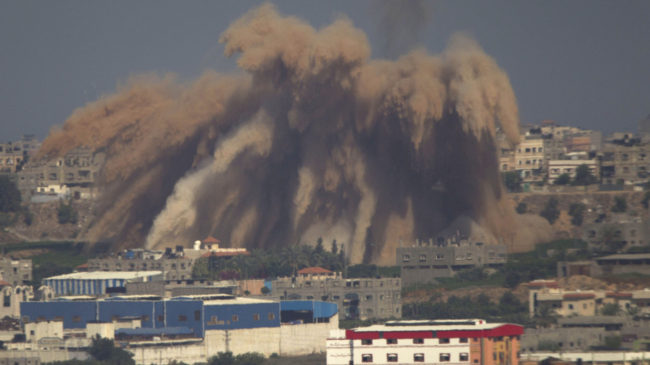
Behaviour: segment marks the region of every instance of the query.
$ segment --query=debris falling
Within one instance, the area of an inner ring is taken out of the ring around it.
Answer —
[[[103,189],[95,219],[84,234],[89,241],[109,241],[117,247],[145,246],[152,248],[188,245],[198,238],[213,235],[236,247],[275,247],[315,241],[318,237],[343,243],[350,262],[392,263],[398,241],[433,236],[459,216],[470,217],[500,240],[514,245],[516,224],[511,208],[504,203],[495,147],[495,130],[501,129],[512,144],[518,142],[518,106],[507,75],[473,40],[461,35],[453,37],[443,54],[433,55],[415,50],[393,61],[370,59],[371,50],[365,34],[344,17],[319,30],[297,18],[279,14],[272,5],[266,4],[252,10],[229,26],[218,40],[225,45],[225,55],[236,57],[241,73],[227,76],[209,70],[192,83],[178,83],[173,76],[150,75],[133,78],[114,93],[75,111],[60,130],[53,130],[39,153],[44,158],[58,156],[75,147],[85,145],[108,154],[101,178]]]

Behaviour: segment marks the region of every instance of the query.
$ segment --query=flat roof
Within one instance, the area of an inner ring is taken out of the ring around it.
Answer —
[[[641,253],[637,254],[615,254],[597,258],[594,260],[620,260],[618,259],[627,260],[649,259],[650,259],[650,253]]]
[[[78,272],[49,277],[43,280],[63,280],[67,279],[90,280],[115,279],[124,279],[126,280],[159,275],[163,275],[161,271],[98,271],[94,272]]]
[[[378,324],[360,328],[354,328],[353,331],[358,332],[375,332],[380,331],[384,332],[397,331],[421,331],[425,330],[442,331],[484,330],[497,328],[501,326],[507,325],[507,323],[488,323],[484,320],[466,319],[468,320],[440,320],[420,321],[416,320],[412,321],[390,321],[383,325]]]

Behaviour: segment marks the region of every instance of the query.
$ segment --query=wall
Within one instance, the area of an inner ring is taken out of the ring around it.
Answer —
[[[331,330],[338,329],[339,318],[338,314],[330,319],[329,323],[318,323],[295,325],[284,324],[281,326],[280,347],[280,355],[300,355],[326,351],[326,340]]]
[[[166,365],[173,361],[184,362],[190,364],[198,362],[207,362],[206,348],[202,344],[168,345],[162,346],[145,346],[129,347],[125,349],[134,355],[134,359],[138,365],[151,364]]]

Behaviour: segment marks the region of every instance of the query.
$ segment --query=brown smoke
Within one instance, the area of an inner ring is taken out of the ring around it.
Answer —
[[[319,31],[297,18],[279,15],[273,6],[267,4],[253,10],[232,24],[220,37],[228,56],[238,56],[238,64],[245,76],[222,75],[209,71],[193,83],[180,84],[171,76],[134,78],[113,94],[74,112],[60,131],[54,131],[43,144],[42,156],[60,155],[72,147],[86,145],[108,154],[103,173],[104,191],[96,220],[85,234],[91,241],[108,240],[120,246],[162,247],[188,243],[211,234],[234,246],[269,247],[315,241],[318,237],[343,243],[351,262],[390,262],[397,242],[433,236],[459,216],[471,217],[496,236],[512,244],[516,238],[512,209],[504,205],[495,149],[495,129],[501,128],[513,144],[518,139],[518,110],[507,75],[469,37],[455,36],[441,56],[415,50],[394,61],[370,60],[370,47],[364,33],[343,17]]]

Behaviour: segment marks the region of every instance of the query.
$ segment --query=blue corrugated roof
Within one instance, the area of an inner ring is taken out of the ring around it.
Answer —
[[[167,327],[163,328],[133,328],[135,329],[127,328],[122,328],[115,331],[116,334],[135,335],[188,335],[193,334],[193,329],[186,327]]]
[[[313,311],[314,318],[329,318],[333,316],[338,312],[338,308],[336,303],[325,302],[319,301],[281,301],[280,307],[282,311]]]

